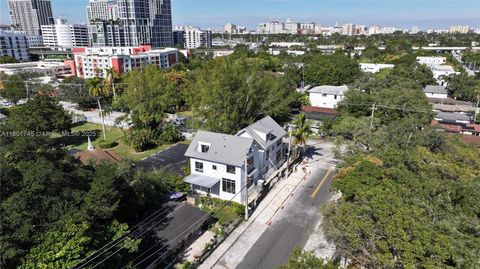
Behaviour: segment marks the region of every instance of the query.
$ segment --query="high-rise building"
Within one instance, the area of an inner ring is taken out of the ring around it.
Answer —
[[[87,7],[87,16],[89,20],[90,42],[95,46],[128,46],[151,45],[154,47],[164,47],[173,45],[171,6],[171,0],[90,0],[90,3]]]
[[[184,43],[185,41],[184,47],[188,49],[193,49],[201,47],[208,48],[212,47],[212,34],[210,30],[202,30],[198,28],[190,26],[186,26],[184,30]]]
[[[224,33],[231,34],[236,34],[237,32],[237,27],[236,25],[231,23],[228,23],[224,25]]]
[[[290,20],[290,18],[288,18],[285,24],[285,29],[286,33],[293,34],[298,34],[299,30],[299,24]]]
[[[462,33],[464,34],[469,32],[469,26],[467,25],[463,26],[459,25],[455,26],[450,26],[449,32],[452,33]]]
[[[300,23],[299,26],[299,30],[301,34],[314,34],[315,32],[315,23]]]
[[[342,31],[344,35],[353,36],[355,33],[355,25],[350,23],[349,24],[345,24],[343,25],[343,29]]]
[[[20,61],[25,61],[29,60],[28,45],[26,36],[24,32],[18,31],[10,31],[0,30],[0,56],[10,56]]]
[[[70,24],[65,20],[61,19],[57,19],[55,25],[42,25],[41,27],[43,39],[43,42],[46,47],[58,47],[63,48],[84,47],[89,45],[88,29],[86,25],[74,24]]]
[[[8,0],[9,11],[13,30],[23,31],[29,36],[37,36],[41,35],[41,25],[47,25],[53,23],[53,19],[51,5],[51,0]]]

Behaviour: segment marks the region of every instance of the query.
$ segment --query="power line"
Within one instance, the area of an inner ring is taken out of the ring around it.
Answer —
[[[202,221],[204,217],[202,217],[197,221],[185,230],[170,241],[169,241],[161,248],[151,254],[139,262],[132,266],[135,267],[141,264],[162,250],[166,248],[165,247],[169,246],[169,244],[181,236],[191,228],[195,226],[198,222]],[[208,215],[205,217],[213,217],[217,215],[228,205],[233,201],[238,194],[242,193],[242,192],[247,185],[246,183],[239,191],[219,209],[212,215]],[[152,248],[150,248],[142,253],[136,258],[135,257],[134,261],[138,259],[138,258],[139,257],[143,256],[146,252],[150,250]],[[164,252],[164,253],[160,255],[161,256],[152,262],[152,263],[156,263],[166,252]],[[160,262],[164,260],[166,257],[164,259],[160,260]],[[124,268],[128,267],[127,266],[127,265],[123,267]],[[160,244],[158,243],[153,246]]]
[[[154,220],[160,216],[168,210],[168,208],[163,208],[156,211],[152,214],[131,228],[129,232],[122,236],[110,242],[101,248],[96,251],[88,257],[84,259],[80,262],[76,264],[73,268],[79,269],[84,267],[96,259],[115,246],[121,243],[128,238],[129,235],[134,233],[136,229],[140,227],[140,225],[146,225]],[[165,216],[161,221],[166,218]],[[140,234],[141,235],[144,233]]]

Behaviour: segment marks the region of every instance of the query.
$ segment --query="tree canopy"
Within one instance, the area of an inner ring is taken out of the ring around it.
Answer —
[[[234,57],[226,57],[215,59],[204,68],[196,73],[195,80],[192,85],[193,103],[195,114],[201,118],[204,127],[212,131],[228,133],[233,133],[250,124],[262,116],[269,115],[280,122],[285,122],[288,118],[290,107],[296,97],[294,87],[283,87],[286,85],[283,77],[265,69],[256,58]]]
[[[338,143],[343,162],[332,184],[333,190],[341,192],[342,196],[338,202],[333,202],[324,209],[325,216],[323,228],[329,240],[334,243],[340,256],[351,261],[350,266],[362,268],[473,268],[479,265],[479,242],[478,234],[480,207],[476,194],[480,189],[480,174],[479,149],[466,145],[456,137],[450,137],[430,127],[432,113],[425,96],[420,90],[431,78],[430,72],[421,71],[415,74],[419,67],[397,66],[393,70],[360,79],[353,84],[357,90],[350,90],[340,105],[338,119],[325,125],[326,132]],[[377,105],[372,117],[373,104]]]

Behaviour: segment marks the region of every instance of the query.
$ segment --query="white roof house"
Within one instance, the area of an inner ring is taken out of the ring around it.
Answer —
[[[448,98],[448,92],[445,86],[431,85],[427,85],[423,90],[423,91],[427,97],[432,98]]]
[[[308,91],[310,99],[311,106],[317,107],[330,108],[336,108],[336,105],[344,98],[345,94],[349,89],[346,85],[340,86],[333,86],[326,85],[322,86],[318,86],[313,88]]]
[[[367,63],[360,63],[360,67],[363,72],[370,73],[376,73],[380,71],[382,69],[392,69],[396,66],[393,64],[385,64]]]
[[[241,130],[237,135],[232,135],[203,131],[198,131],[186,152],[185,156],[190,158],[191,174],[184,178],[184,182],[191,184],[193,191],[199,193],[226,200],[230,200],[241,203],[245,200],[244,186],[247,182],[250,193],[252,190],[252,186],[257,184],[259,180],[267,178],[270,174],[281,166],[285,160],[286,148],[282,141],[286,133],[284,129],[268,116]]]

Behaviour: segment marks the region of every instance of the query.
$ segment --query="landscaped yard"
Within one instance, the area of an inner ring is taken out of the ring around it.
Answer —
[[[116,153],[116,154],[125,159],[129,159],[134,161],[138,161],[151,155],[159,151],[167,148],[171,146],[171,144],[162,145],[150,150],[142,152],[136,152],[128,145],[123,142],[124,132],[122,129],[113,127],[105,126],[107,139],[107,143],[114,142],[118,143],[118,145],[110,149]],[[99,143],[103,142],[103,137],[102,126],[98,124],[88,123],[84,123],[73,128],[72,129],[72,133],[78,132],[78,135],[64,138],[64,142],[68,149],[78,149],[83,150],[87,149],[88,140],[87,136],[90,136],[90,138],[94,147],[99,148]]]
[[[210,214],[214,213],[216,218],[218,219],[218,223],[223,226],[224,225],[232,222],[239,218],[243,213],[243,206],[237,203],[233,202],[226,204],[229,202],[224,200],[208,197],[202,196],[196,201],[196,205],[202,210]]]

